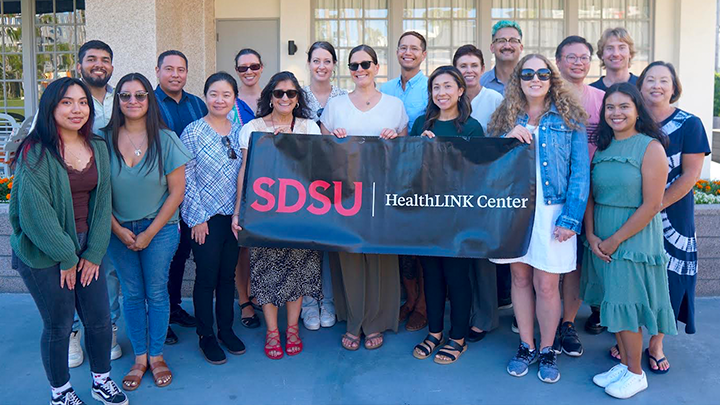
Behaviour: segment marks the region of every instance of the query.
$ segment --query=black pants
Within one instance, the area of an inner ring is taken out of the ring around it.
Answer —
[[[498,300],[508,300],[511,296],[511,291],[512,279],[509,264],[496,264],[497,288],[497,292]]]
[[[457,340],[465,338],[468,332],[472,297],[472,292],[469,275],[472,267],[473,259],[442,257],[420,257],[421,264],[425,281],[424,288],[427,307],[427,313],[429,332],[434,333],[439,333],[443,332],[446,295],[446,291],[449,292],[451,311],[451,323],[450,338]]]
[[[193,240],[191,245],[197,269],[193,295],[193,299],[197,324],[197,334],[201,336],[208,336],[213,335],[213,294],[215,294],[215,314],[217,318],[218,331],[226,331],[231,330],[233,321],[233,309],[235,285],[235,268],[237,263],[239,251],[238,243],[231,230],[231,216],[221,215],[215,215],[208,220],[208,233],[202,246]]]
[[[180,220],[180,241],[176,252],[171,262],[169,272],[168,285],[168,289],[170,300],[170,311],[171,313],[179,309],[182,301],[182,284],[186,262],[190,255],[191,251],[191,231],[185,222]]]
[[[69,341],[76,309],[84,328],[86,349],[90,363],[90,370],[95,373],[106,373],[110,371],[110,357],[112,333],[107,285],[105,272],[99,270],[99,277],[84,288],[80,282],[81,273],[77,273],[77,277],[74,290],[60,287],[60,270],[59,265],[41,269],[31,268],[18,259],[18,271],[33,298],[43,320],[43,328],[40,344],[41,357],[47,377],[52,387],[59,388],[70,380],[68,360]],[[85,246],[86,234],[82,233],[77,235],[81,246]]]

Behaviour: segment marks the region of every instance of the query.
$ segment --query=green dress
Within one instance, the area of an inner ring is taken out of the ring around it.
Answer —
[[[644,229],[620,244],[612,256],[612,261],[608,264],[593,254],[586,240],[582,266],[581,297],[587,304],[601,307],[601,324],[611,332],[636,331],[644,325],[652,336],[658,333],[676,334],[675,316],[670,303],[666,267],[668,260],[663,244],[663,229],[660,214],[656,214]],[[603,241],[614,234],[633,214],[642,203],[642,178],[641,167],[645,152],[653,138],[640,134],[621,141],[613,139],[607,149],[596,151],[592,163],[591,184],[594,201],[594,234]]]

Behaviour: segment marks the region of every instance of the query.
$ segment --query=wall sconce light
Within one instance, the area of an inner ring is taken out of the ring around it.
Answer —
[[[289,40],[288,43],[288,54],[290,55],[294,55],[297,51],[297,45],[296,45],[294,40]]]

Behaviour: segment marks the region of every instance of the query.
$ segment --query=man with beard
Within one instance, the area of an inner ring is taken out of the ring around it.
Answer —
[[[522,37],[522,31],[519,25],[515,21],[501,20],[496,23],[492,29],[492,42],[490,48],[495,57],[495,65],[493,69],[483,74],[481,78],[481,85],[494,90],[504,95],[504,88],[520,58],[523,50]]]
[[[92,95],[95,118],[93,125],[93,132],[98,135],[100,130],[106,126],[112,114],[114,91],[108,84],[113,72],[113,52],[107,44],[98,40],[91,40],[81,46],[78,53],[78,62],[76,68],[82,80],[88,87]],[[122,349],[117,342],[117,328],[116,324],[120,316],[120,307],[119,303],[120,285],[117,273],[107,254],[102,261],[100,271],[105,271],[106,275],[112,323],[112,340],[111,361],[122,357]],[[80,323],[76,313],[70,339],[68,360],[70,368],[77,367],[82,364],[84,357],[81,344]]]
[[[208,112],[206,105],[200,98],[188,93],[183,90],[187,80],[188,62],[186,57],[182,52],[175,50],[169,50],[161,53],[158,57],[156,72],[158,83],[155,92],[163,121],[179,138],[188,124],[205,116]],[[196,327],[196,319],[185,311],[180,305],[182,301],[181,291],[185,265],[190,253],[190,230],[184,221],[180,220],[181,239],[169,269],[168,288],[170,299],[170,323],[186,327]],[[175,344],[179,340],[172,328],[168,327],[165,344]]]

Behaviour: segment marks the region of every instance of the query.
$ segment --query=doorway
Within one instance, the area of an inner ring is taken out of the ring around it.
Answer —
[[[222,70],[232,74],[237,79],[235,68],[234,57],[240,49],[249,48],[256,50],[261,56],[264,67],[262,76],[260,80],[260,86],[264,87],[268,82],[271,76],[280,71],[279,19],[258,19],[244,20],[217,20],[216,25],[217,38],[216,57],[216,66],[218,71]]]

